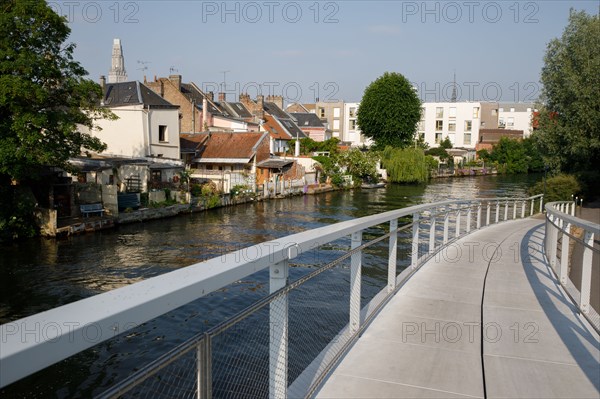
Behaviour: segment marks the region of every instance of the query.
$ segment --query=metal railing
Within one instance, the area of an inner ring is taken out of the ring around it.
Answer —
[[[447,201],[410,207],[318,228],[260,244],[197,264],[0,326],[2,341],[0,383],[2,387],[117,335],[261,270],[269,268],[270,294],[234,317],[190,339],[136,372],[105,393],[101,397],[290,397],[309,396],[314,393],[331,368],[357,338],[370,320],[410,275],[416,272],[421,264],[457,239],[488,225],[529,216],[542,209],[543,197],[539,195],[523,199],[503,198],[462,201]],[[302,254],[335,243],[341,246],[343,254],[293,281],[289,281],[290,262]],[[367,296],[363,266],[377,254],[378,273],[388,276],[372,297]],[[55,334],[27,334],[45,324],[52,323]],[[94,326],[95,340],[86,339],[86,327]],[[255,255],[248,261],[245,256],[250,248]]]
[[[600,333],[600,318],[598,304],[594,307],[590,302],[593,281],[600,279],[600,250],[598,246],[594,247],[594,237],[600,237],[600,225],[575,217],[576,203],[572,201],[564,201],[562,202],[553,202],[546,204],[545,244],[544,253],[558,280],[565,290],[577,305],[582,315],[586,317],[595,330]],[[580,256],[574,256],[577,251]]]

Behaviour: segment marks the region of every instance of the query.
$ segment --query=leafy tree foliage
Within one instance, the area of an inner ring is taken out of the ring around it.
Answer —
[[[318,142],[308,137],[299,139],[300,143],[300,154],[305,155],[309,155],[315,152],[328,152],[332,154],[338,152],[339,150],[338,146],[341,141],[337,138],[333,138],[326,140],[322,142]],[[290,148],[294,148],[296,139],[291,139],[289,145]]]
[[[571,195],[578,195],[581,191],[581,187],[575,176],[563,174],[561,174],[548,178],[546,182],[542,181],[537,182],[535,185],[528,190],[530,195],[543,194],[545,189],[544,202],[563,201],[568,201],[572,199]]]
[[[538,131],[534,135],[537,145],[542,152],[545,160],[554,171],[577,171],[595,169],[600,165],[600,96],[597,91],[600,86],[600,16],[571,10],[568,24],[561,38],[552,40],[548,45],[541,74],[543,106],[540,110]]]
[[[501,173],[514,174],[532,172],[538,172],[544,170],[544,163],[531,138],[526,138],[522,140],[511,139],[503,136],[497,144],[495,143],[490,153],[485,148],[477,152],[479,158],[486,162],[493,162]]]
[[[344,169],[345,173],[353,176],[353,180],[357,182],[364,180],[377,180],[377,167],[378,157],[376,153],[372,151],[361,151],[360,149],[354,148],[347,151],[340,152],[336,158],[337,163]]]
[[[102,151],[106,146],[98,139],[78,131],[77,124],[93,128],[95,119],[111,116],[109,112],[98,108],[102,90],[99,85],[90,80],[83,78],[87,73],[79,63],[73,60],[74,44],[64,44],[70,32],[64,18],[59,16],[43,0],[5,0],[0,3],[0,184],[7,184],[11,180],[21,181],[26,178],[34,177],[40,166],[54,166],[68,168],[67,161],[70,157],[80,155],[82,150]]]
[[[430,176],[430,168],[435,165],[433,157],[425,155],[422,149],[416,148],[406,148],[402,149],[398,148],[386,147],[382,154],[382,162],[387,171],[389,181],[397,183],[408,183],[410,184],[426,182]]]
[[[421,109],[421,103],[410,83],[404,76],[398,73],[392,73],[386,72],[366,88],[357,113],[357,123],[364,135],[374,140],[375,144],[378,148],[385,148],[385,146],[404,147],[412,143],[417,123],[420,119]]]

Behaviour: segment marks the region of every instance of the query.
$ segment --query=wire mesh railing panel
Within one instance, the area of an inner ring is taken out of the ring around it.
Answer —
[[[339,353],[348,337],[342,333],[349,323],[350,279],[350,270],[345,266],[341,265],[327,270],[290,292],[289,297],[289,332],[288,381],[297,385],[296,395],[306,394],[306,390],[331,362],[335,356]],[[304,372],[301,381],[297,381]]]
[[[217,333],[211,337],[212,373],[212,395],[216,398],[263,398],[269,396],[269,343],[271,326],[269,319],[270,307],[267,305],[262,307],[255,312],[225,330]],[[282,319],[285,309],[279,306],[274,311],[279,313]]]

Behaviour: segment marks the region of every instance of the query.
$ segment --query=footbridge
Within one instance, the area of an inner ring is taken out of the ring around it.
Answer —
[[[100,397],[253,397],[289,398],[304,397],[338,398],[343,397],[599,397],[600,391],[599,307],[597,301],[598,252],[594,238],[600,234],[600,226],[576,218],[574,202],[543,204],[541,196],[525,198],[500,198],[423,204],[332,225],[270,241],[0,326],[0,386],[5,387],[70,356],[105,343],[116,336],[251,275],[264,276],[271,293],[228,320],[204,330],[120,380],[95,392]],[[52,324],[54,334],[31,334],[37,327]],[[90,325],[101,339],[85,339]]]

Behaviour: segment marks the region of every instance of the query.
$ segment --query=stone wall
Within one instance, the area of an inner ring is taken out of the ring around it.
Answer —
[[[55,237],[57,228],[57,211],[52,209],[40,208],[36,208],[34,212],[35,219],[37,224],[40,229],[40,235],[47,237]]]

